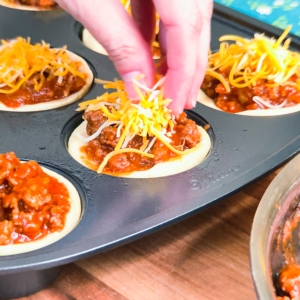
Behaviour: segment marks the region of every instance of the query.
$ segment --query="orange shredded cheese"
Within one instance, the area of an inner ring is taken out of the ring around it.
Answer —
[[[101,110],[108,119],[108,122],[115,122],[120,132],[120,138],[114,150],[103,160],[98,169],[98,173],[102,172],[109,159],[114,155],[125,152],[133,152],[150,157],[154,156],[145,152],[151,150],[148,146],[150,143],[150,139],[157,138],[173,152],[179,155],[184,155],[190,153],[194,149],[189,149],[181,152],[172,146],[170,137],[166,133],[169,128],[171,133],[174,127],[174,118],[167,106],[172,100],[164,98],[162,85],[164,78],[161,78],[152,89],[143,86],[135,79],[134,85],[140,100],[139,104],[132,103],[127,96],[124,83],[119,80],[111,82],[95,79],[95,82],[103,84],[105,89],[113,89],[117,92],[106,93],[99,97],[93,100],[89,100],[79,104],[78,111],[85,110]],[[143,137],[143,144],[140,149],[132,149],[124,147],[133,135],[138,135]]]
[[[50,45],[44,42],[38,43],[34,45],[30,44],[30,38],[26,39],[19,37],[14,40],[8,41],[2,40],[2,46],[0,46],[0,93],[6,94],[10,94],[16,91],[34,74],[40,72],[39,81],[35,80],[35,90],[39,90],[42,86],[44,81],[53,79],[53,77],[57,77],[58,82],[69,72],[84,79],[86,78],[86,74],[79,71],[81,63],[72,60],[66,51],[66,46],[60,49],[54,48],[50,48]],[[48,74],[47,78],[45,77],[44,72]]]
[[[213,77],[219,80],[228,92],[230,92],[230,85],[239,88],[255,86],[258,80],[268,80],[268,86],[276,86],[284,84],[289,84],[294,85],[294,82],[289,82],[290,77],[296,74],[299,78],[300,68],[300,54],[289,50],[290,39],[284,40],[291,29],[289,25],[277,40],[266,37],[262,34],[255,34],[254,38],[250,40],[238,36],[228,35],[223,36],[219,39],[221,43],[218,52],[209,54],[209,61],[206,75]],[[229,69],[229,78],[225,79],[221,73]],[[235,41],[231,44],[225,41]]]

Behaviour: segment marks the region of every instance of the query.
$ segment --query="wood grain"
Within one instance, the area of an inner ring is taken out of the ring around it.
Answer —
[[[225,199],[216,205],[197,215],[152,235],[113,250],[64,266],[62,274],[51,286],[33,295],[21,299],[26,300],[43,300],[88,299],[121,300],[128,299],[132,300],[183,299],[230,300],[234,299],[243,300],[256,299],[249,266],[249,241],[251,228],[254,215],[259,202],[267,187],[278,172],[273,173],[245,188],[240,192]]]

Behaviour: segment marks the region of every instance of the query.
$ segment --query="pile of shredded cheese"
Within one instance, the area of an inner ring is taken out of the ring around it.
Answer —
[[[267,80],[267,86],[272,87],[280,85],[290,85],[295,86],[300,89],[300,54],[292,51],[288,50],[291,39],[284,40],[292,27],[288,26],[278,40],[268,38],[261,34],[255,34],[254,38],[250,40],[238,36],[230,35],[225,35],[220,38],[220,48],[218,52],[209,54],[209,62],[206,74],[219,80],[224,86],[227,91],[230,92],[230,85],[239,88],[255,86],[258,80]],[[221,72],[225,71],[229,70],[229,76],[228,80],[222,76]],[[288,80],[295,74],[299,78],[295,83]],[[224,41],[234,41],[235,43],[230,44]]]
[[[40,72],[39,80],[35,80],[34,88],[38,91],[42,87],[45,80],[51,80],[55,77],[57,77],[57,82],[61,85],[64,76],[69,72],[84,79],[85,79],[86,75],[78,70],[81,65],[81,63],[72,60],[66,52],[66,46],[60,49],[50,48],[50,45],[43,42],[34,45],[30,44],[30,39],[26,39],[19,37],[17,39],[9,41],[2,40],[2,46],[0,46],[0,93],[9,94],[16,92],[33,74]],[[45,71],[48,75],[46,79],[44,75]]]
[[[171,145],[172,140],[170,138],[172,135],[175,122],[175,118],[167,107],[171,100],[163,97],[163,86],[164,78],[160,78],[152,89],[148,88],[139,83],[138,79],[132,81],[139,96],[139,104],[133,103],[127,96],[124,83],[118,79],[112,82],[96,79],[95,82],[103,84],[105,89],[112,89],[116,91],[109,93],[107,92],[101,96],[93,100],[86,101],[79,104],[78,111],[85,110],[101,110],[108,119],[95,133],[87,138],[78,136],[82,141],[87,143],[100,135],[102,130],[108,126],[113,126],[117,128],[117,137],[119,140],[114,150],[106,156],[100,165],[97,172],[101,173],[109,160],[113,156],[120,153],[133,152],[152,158],[155,156],[148,153],[157,139],[167,146],[170,150],[178,155],[184,155],[194,150],[190,149],[184,151],[180,151]],[[136,135],[143,137],[143,144],[140,149],[126,148],[128,144]]]

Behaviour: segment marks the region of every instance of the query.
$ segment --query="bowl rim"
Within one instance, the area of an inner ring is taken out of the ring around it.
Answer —
[[[273,285],[272,279],[270,257],[270,246],[272,234],[276,229],[274,222],[288,195],[300,181],[300,153],[286,164],[273,180],[266,190],[259,204],[254,217],[250,237],[250,264],[252,277],[257,295],[259,299],[276,299],[275,288]],[[269,228],[266,230],[262,230],[265,228]]]

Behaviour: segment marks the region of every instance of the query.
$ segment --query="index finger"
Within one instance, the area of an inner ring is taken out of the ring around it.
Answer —
[[[154,75],[154,66],[150,49],[147,43],[141,33],[138,29],[134,21],[128,14],[119,0],[87,0],[83,1],[79,0],[57,0],[60,6],[69,12],[90,31],[91,34],[103,45],[125,83],[127,91],[131,99],[137,96],[133,87],[132,80],[139,74],[144,74],[146,83],[149,87],[153,85]]]
[[[164,33],[166,52],[166,57],[167,69],[165,83],[165,96],[173,100],[169,107],[170,107],[175,115],[181,113],[189,100],[190,90],[194,89],[195,83],[194,79],[197,73],[206,71],[198,67],[198,59],[200,48],[200,37],[203,27],[204,18],[202,17],[204,13],[210,14],[210,8],[207,4],[213,1],[200,1],[192,0],[188,1],[174,0],[171,2],[167,0],[153,0],[161,19],[162,25],[161,29]],[[197,77],[201,81],[202,75]],[[202,2],[205,3],[202,7]],[[199,87],[202,82],[199,82]]]

